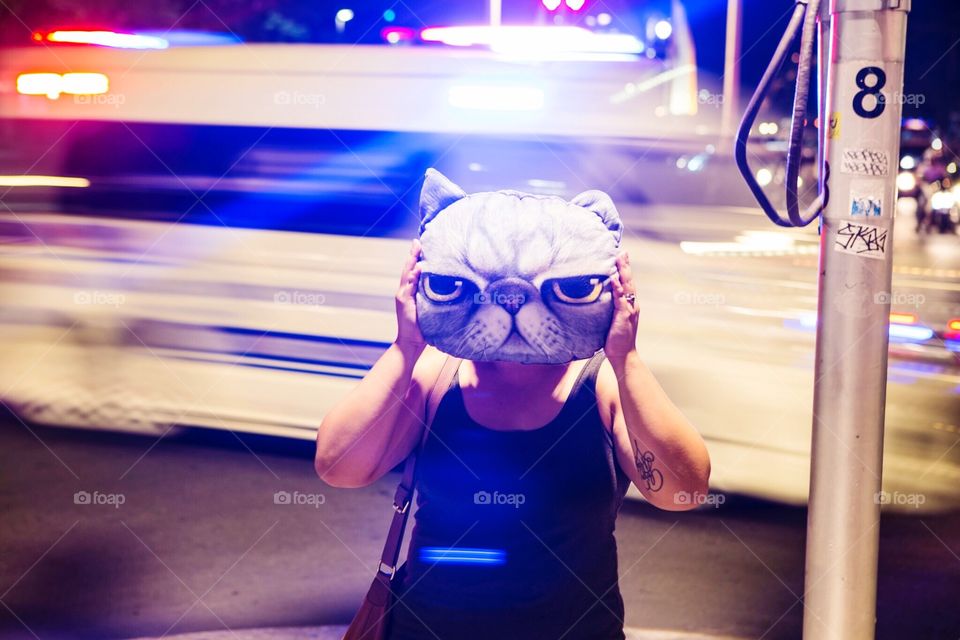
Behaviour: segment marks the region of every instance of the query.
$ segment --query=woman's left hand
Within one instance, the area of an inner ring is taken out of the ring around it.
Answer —
[[[606,356],[611,359],[620,359],[636,349],[639,311],[635,297],[636,292],[632,277],[628,253],[624,251],[619,253],[616,259],[617,272],[611,280],[614,303],[614,316],[607,337],[604,349]]]

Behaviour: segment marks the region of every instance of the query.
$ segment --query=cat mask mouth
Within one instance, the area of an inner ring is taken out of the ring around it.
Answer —
[[[428,170],[421,198],[422,269],[416,297],[419,327],[428,343],[449,354],[473,360],[501,360],[534,363],[560,363],[591,356],[603,345],[612,318],[613,308],[610,278],[616,272],[615,259],[621,233],[620,218],[608,196],[598,191],[585,192],[568,202],[560,198],[507,191],[467,194],[437,171]]]

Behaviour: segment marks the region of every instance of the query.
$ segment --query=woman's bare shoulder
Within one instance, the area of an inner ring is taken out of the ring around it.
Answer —
[[[449,356],[432,346],[427,345],[419,357],[413,371],[413,381],[419,390],[423,398],[436,382],[444,363]]]
[[[597,373],[595,391],[598,407],[602,421],[608,430],[612,428],[613,420],[619,409],[620,401],[618,381],[612,366],[608,360],[604,358]]]

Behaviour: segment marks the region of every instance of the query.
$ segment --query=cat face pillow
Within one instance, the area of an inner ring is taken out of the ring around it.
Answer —
[[[439,172],[428,169],[421,194],[420,205],[421,275],[416,296],[418,323],[425,340],[447,354],[478,361],[498,360],[531,363],[561,363],[589,357],[603,346],[614,313],[610,277],[616,273],[615,261],[622,230],[620,217],[609,196],[599,191],[586,191],[568,202],[556,196],[544,196],[511,191],[485,192],[468,195]]]

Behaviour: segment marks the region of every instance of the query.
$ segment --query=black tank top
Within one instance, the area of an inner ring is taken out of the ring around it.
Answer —
[[[615,521],[629,482],[614,458],[612,439],[602,423],[596,405],[595,380],[604,355],[600,351],[586,363],[559,414],[545,426],[530,431],[498,431],[481,426],[467,415],[457,375],[442,399],[418,464],[418,504],[407,561],[396,578],[398,600],[391,612],[390,640],[434,639],[447,640],[537,640],[623,640],[623,604],[618,585]]]

